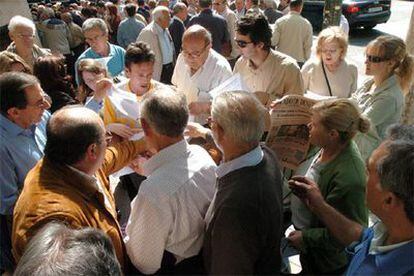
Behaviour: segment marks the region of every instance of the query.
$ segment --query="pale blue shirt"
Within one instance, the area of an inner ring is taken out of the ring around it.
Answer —
[[[160,43],[160,47],[162,54],[163,65],[165,65],[173,62],[173,58],[174,50],[172,40],[168,32],[168,29],[163,29],[156,23],[154,23],[156,29],[158,33],[159,43]]]
[[[216,172],[218,178],[221,178],[231,172],[242,168],[245,167],[255,166],[259,164],[262,160],[264,155],[263,151],[260,146],[257,146],[256,148],[245,154],[237,158],[227,162],[221,164],[217,167]]]
[[[22,189],[26,175],[43,156],[44,149],[46,142],[46,124],[50,117],[50,113],[45,111],[39,124],[34,125],[27,129],[24,129],[12,122],[4,116],[0,114],[0,197],[1,201],[0,208],[1,215],[9,215],[13,214],[13,208],[21,189]]]
[[[118,28],[117,37],[117,41],[120,46],[124,48],[128,48],[126,47],[131,43],[136,41],[138,36],[142,30],[145,26],[145,25],[134,17],[129,17],[123,20],[122,20]]]

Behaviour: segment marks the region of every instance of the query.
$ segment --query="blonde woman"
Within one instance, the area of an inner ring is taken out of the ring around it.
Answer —
[[[414,63],[413,58],[407,53],[406,46],[403,40],[394,36],[386,35],[377,38],[369,43],[366,48],[366,52],[365,71],[366,75],[371,76],[352,96],[357,102],[362,111],[371,120],[371,128],[368,134],[364,135],[359,135],[355,138],[363,158],[367,159],[371,153],[380,143],[384,138],[386,129],[390,125],[400,121],[404,105],[404,95],[403,91],[407,91],[412,80]]]
[[[340,98],[348,98],[357,89],[357,80],[358,74],[356,65],[348,62],[345,58],[348,46],[348,36],[338,27],[328,27],[320,32],[317,42],[316,51],[316,57],[307,61],[303,66],[301,70],[305,89],[320,95],[329,96],[334,96]]]
[[[317,183],[325,200],[337,210],[349,218],[363,225],[367,225],[368,219],[368,214],[365,204],[365,166],[357,147],[352,140],[356,133],[368,131],[370,124],[368,119],[362,115],[355,103],[348,99],[335,99],[317,103],[313,108],[313,114],[309,128],[309,135],[311,143],[321,149],[309,157],[310,165],[300,167],[295,174],[306,176]],[[308,209],[296,196],[292,196],[291,200],[292,222],[296,230],[289,235],[288,239],[292,245],[300,251],[300,258],[304,274],[339,274],[345,271],[348,261],[343,247],[336,242],[322,222],[314,215]]]

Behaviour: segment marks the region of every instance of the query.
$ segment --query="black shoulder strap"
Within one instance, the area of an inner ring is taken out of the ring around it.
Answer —
[[[327,77],[326,71],[325,68],[323,61],[321,61],[322,65],[322,67],[325,79],[328,87],[330,97],[331,96],[333,96],[332,93],[329,81]]]

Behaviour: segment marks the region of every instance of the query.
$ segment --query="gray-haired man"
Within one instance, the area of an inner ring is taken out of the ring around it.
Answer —
[[[161,268],[166,273],[171,274],[183,260],[198,255],[202,245],[205,225],[204,216],[214,194],[215,174],[215,164],[207,152],[201,147],[194,145],[189,145],[184,138],[183,133],[188,121],[188,108],[184,94],[174,92],[168,88],[164,88],[145,95],[142,103],[141,116],[141,122],[148,148],[155,153],[143,166],[144,175],[148,177],[140,186],[138,194],[131,204],[131,214],[126,229],[125,241],[127,252],[133,264],[143,273],[150,274],[157,272]],[[194,269],[191,273],[198,273]]]
[[[217,177],[217,190],[213,201],[206,215],[206,220],[208,224],[203,249],[204,261],[208,274],[279,274],[281,258],[279,249],[282,230],[282,181],[279,166],[275,156],[268,148],[260,146],[259,142],[264,131],[266,110],[253,94],[246,92],[224,92],[213,99],[211,115],[211,124],[212,134],[216,144],[222,152],[224,159],[216,171]]]

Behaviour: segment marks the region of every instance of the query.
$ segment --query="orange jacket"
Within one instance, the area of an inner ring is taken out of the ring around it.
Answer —
[[[26,246],[30,239],[42,226],[51,221],[62,221],[72,228],[92,227],[102,230],[111,238],[118,260],[123,268],[125,264],[126,254],[117,217],[114,198],[110,190],[108,176],[125,166],[139,154],[145,151],[145,145],[143,140],[132,142],[124,142],[111,147],[106,150],[104,162],[100,169],[95,173],[95,177],[99,180],[109,201],[109,206],[105,206],[103,195],[90,185],[86,184],[84,179],[67,166],[54,164],[46,158],[41,159],[37,164],[28,174],[25,180],[24,187],[14,209],[12,241],[13,253],[17,263],[24,252]]]

